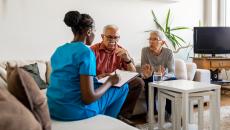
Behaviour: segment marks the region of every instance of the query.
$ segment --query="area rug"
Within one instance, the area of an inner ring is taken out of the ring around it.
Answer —
[[[220,125],[220,130],[230,130],[230,106],[222,106],[220,112],[220,120],[221,118]],[[209,110],[206,110],[204,113],[204,130],[208,130],[210,129],[209,125],[210,125],[209,117],[210,119],[209,114]],[[140,124],[142,125],[137,125],[137,129],[138,128],[141,130],[148,130],[147,124]],[[165,126],[165,128],[169,130],[171,129],[171,125],[170,123],[166,123]],[[195,121],[197,124],[197,117],[198,115],[196,111],[195,116]],[[193,127],[194,128],[190,128],[193,130],[194,129],[197,129]],[[156,130],[158,129],[156,128],[155,128]]]

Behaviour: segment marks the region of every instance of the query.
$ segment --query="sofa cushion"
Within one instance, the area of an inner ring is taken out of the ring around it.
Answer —
[[[119,120],[108,116],[102,115],[97,115],[97,116],[82,120],[78,121],[71,121],[67,122],[59,121],[52,121],[52,126],[53,130],[138,130],[138,129],[127,124]]]
[[[46,99],[39,89],[36,83],[32,77],[31,78],[30,74],[21,68],[16,67],[12,68],[13,67],[7,67],[7,76],[8,90],[33,113],[35,117],[39,122],[42,126],[42,129],[45,130],[51,130],[51,122],[49,113],[47,105]]]
[[[46,76],[47,80],[46,78],[47,84],[50,84],[50,75],[52,70],[51,66],[51,62],[49,62],[51,61],[47,62],[47,67]]]
[[[41,127],[41,126],[38,122],[34,117],[32,113],[23,105],[13,96],[4,88],[0,88],[0,107],[1,105],[0,114],[0,130],[42,130]]]
[[[186,65],[184,61],[180,59],[175,59],[175,75],[177,79],[182,79],[187,80],[187,70]]]
[[[195,63],[186,63],[187,71],[187,80],[193,80],[196,72],[197,66]]]
[[[22,68],[28,72],[30,73],[30,74],[33,78],[39,87],[40,89],[44,89],[47,88],[47,84],[42,80],[39,74],[40,74],[39,71],[37,63],[33,63],[35,64],[26,65],[22,67],[20,68]]]
[[[195,78],[194,76],[194,81],[197,81],[205,83],[210,83],[211,79],[210,81],[210,77],[211,73],[210,75],[210,70],[204,69],[196,69]]]

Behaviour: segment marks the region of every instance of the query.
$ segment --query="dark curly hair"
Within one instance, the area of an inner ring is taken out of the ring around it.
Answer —
[[[83,30],[90,28],[93,28],[94,21],[90,15],[86,14],[81,14],[77,11],[70,11],[66,13],[64,19],[65,24],[70,27],[71,27],[73,33],[76,34],[82,34]]]

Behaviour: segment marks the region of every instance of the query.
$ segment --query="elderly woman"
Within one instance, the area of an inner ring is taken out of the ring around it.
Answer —
[[[142,76],[145,82],[145,89],[146,101],[148,104],[148,83],[153,81],[153,74],[157,72],[159,75],[159,72],[162,76],[162,79],[165,80],[171,80],[175,79],[174,72],[174,59],[172,51],[169,49],[162,46],[166,43],[164,35],[161,31],[157,30],[150,32],[149,42],[149,46],[142,49],[141,58],[141,66]],[[166,102],[166,112],[169,114],[171,114],[171,103],[168,99]],[[153,113],[157,114],[156,103],[154,101],[155,112]],[[157,93],[157,89],[155,89],[154,97],[155,96],[156,98]]]

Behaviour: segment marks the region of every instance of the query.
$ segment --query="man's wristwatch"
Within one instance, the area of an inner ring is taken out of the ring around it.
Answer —
[[[128,60],[130,61],[125,61],[126,64],[130,64],[132,61],[132,59]]]

